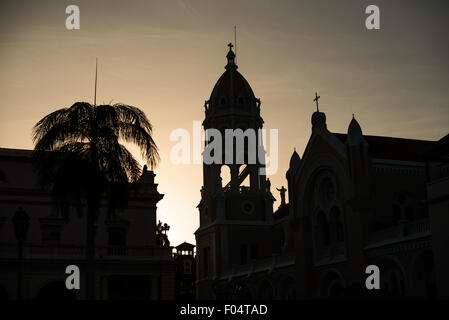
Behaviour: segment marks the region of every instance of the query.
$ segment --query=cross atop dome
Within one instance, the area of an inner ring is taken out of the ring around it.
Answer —
[[[312,120],[311,118],[312,124],[312,129],[318,124],[323,124],[325,128],[326,124],[326,117],[324,113],[319,111],[318,101],[320,98],[320,97],[316,91],[315,96],[316,97],[312,100],[316,103],[316,110],[312,115]]]
[[[312,100],[317,103],[316,104],[317,112],[319,112],[318,101],[320,97],[320,95],[319,97],[316,91],[315,96],[316,97]]]

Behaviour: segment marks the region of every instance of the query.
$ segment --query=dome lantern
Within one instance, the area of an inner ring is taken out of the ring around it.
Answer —
[[[231,43],[228,44],[229,50],[226,56],[228,61],[226,66],[225,67],[226,70],[230,68],[234,68],[237,69],[238,67],[235,63],[235,58],[236,56],[232,49],[234,45]]]

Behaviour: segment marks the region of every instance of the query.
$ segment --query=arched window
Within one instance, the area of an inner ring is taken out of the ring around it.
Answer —
[[[405,286],[403,277],[402,276],[398,270],[394,269],[392,270],[388,270],[386,273],[385,287],[390,295],[400,297],[404,295]]]
[[[314,225],[314,258],[316,263],[331,263],[337,261],[342,261],[346,259],[344,211],[343,212],[342,199],[338,199],[338,185],[333,173],[327,170],[322,170],[314,180],[314,187],[309,189],[313,192],[311,199],[311,208],[314,215],[312,222]]]
[[[330,244],[330,232],[329,225],[326,219],[325,215],[323,211],[319,211],[318,214],[317,218],[318,230],[319,237],[321,241],[321,244],[325,246]]]
[[[393,200],[392,207],[392,220],[394,225],[398,225],[402,223],[410,222],[426,216],[425,211],[419,200],[409,194],[405,192],[399,192]]]
[[[330,203],[334,200],[336,195],[335,190],[334,184],[330,177],[325,177],[325,178],[321,180],[319,187],[319,197],[320,203],[324,205]]]
[[[231,168],[227,165],[222,165],[220,171],[221,182],[223,189],[231,180]]]
[[[381,262],[379,266],[380,270],[383,270],[380,274],[381,280],[381,287],[387,291],[390,296],[397,297],[402,297],[405,293],[406,284],[405,281],[405,276],[402,270],[400,263],[390,258],[387,258]]]
[[[344,279],[342,278],[341,274],[336,271],[332,270],[325,272],[320,281],[319,288],[319,293],[321,297],[328,298],[337,298],[341,296],[341,294],[345,287],[344,283]]]
[[[331,217],[333,222],[334,232],[336,239],[337,242],[343,242],[344,240],[344,232],[342,220],[339,208],[335,206],[331,208]]]
[[[343,286],[341,285],[340,281],[333,281],[330,285],[328,291],[328,297],[331,298],[338,298],[341,294],[343,290]]]
[[[190,260],[186,260],[183,262],[184,272],[186,274],[191,274],[192,272],[192,262]]]

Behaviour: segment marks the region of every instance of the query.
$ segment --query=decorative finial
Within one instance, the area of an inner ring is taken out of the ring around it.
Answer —
[[[354,120],[354,112],[352,115],[352,116]]]

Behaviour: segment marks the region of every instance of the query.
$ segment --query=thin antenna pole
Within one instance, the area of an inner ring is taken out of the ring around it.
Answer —
[[[236,33],[236,24],[234,27],[234,36],[235,52],[235,57],[236,55],[235,60],[237,63],[237,48]]]
[[[96,106],[96,102],[97,88],[97,72],[98,58],[96,58],[96,63],[95,78],[95,84],[94,99],[94,106]]]

